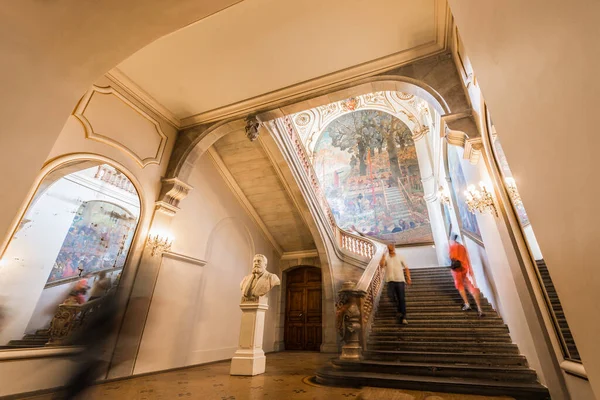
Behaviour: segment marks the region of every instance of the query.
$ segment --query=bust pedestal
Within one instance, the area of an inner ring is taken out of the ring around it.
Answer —
[[[242,312],[242,319],[241,323],[238,349],[235,353],[231,363],[230,375],[235,375],[254,376],[265,372],[266,357],[262,348],[264,329],[265,313],[268,308],[268,298],[264,296],[260,296],[257,301],[247,301],[240,304]]]

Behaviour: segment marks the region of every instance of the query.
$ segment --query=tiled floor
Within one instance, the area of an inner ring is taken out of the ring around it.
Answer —
[[[362,390],[358,389],[324,387],[312,384],[308,380],[319,366],[326,362],[332,356],[318,353],[296,352],[281,352],[267,355],[267,365],[265,374],[253,377],[229,376],[230,361],[226,361],[213,364],[101,384],[91,388],[80,397],[87,400],[108,399],[146,400],[164,399],[241,400],[286,400],[290,399],[307,400],[361,399],[369,400],[498,400],[506,398],[410,391],[368,388]],[[29,397],[30,400],[53,400],[62,398],[58,394]]]

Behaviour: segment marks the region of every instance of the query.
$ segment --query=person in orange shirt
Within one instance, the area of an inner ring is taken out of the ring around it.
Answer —
[[[474,279],[474,274],[470,264],[467,252],[465,246],[457,242],[458,235],[454,234],[451,241],[449,251],[450,258],[452,262],[451,270],[454,280],[455,286],[459,292],[464,302],[463,311],[471,310],[465,289],[465,285],[475,300],[480,318],[484,316],[480,302],[480,290],[474,286],[471,280]]]

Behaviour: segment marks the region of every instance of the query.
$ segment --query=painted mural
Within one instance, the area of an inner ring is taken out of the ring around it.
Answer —
[[[416,152],[410,129],[400,120],[385,112],[373,110],[362,110],[343,115],[330,123],[317,140],[313,157],[313,165],[338,226],[347,230],[355,230],[382,240],[402,245],[433,242],[427,209],[423,196],[423,190]]]
[[[457,147],[450,145],[448,147],[448,167],[451,180],[451,187],[455,194],[460,218],[460,223],[462,230],[477,240],[482,241],[481,235],[477,221],[476,216],[468,210],[465,193],[467,189],[467,185],[464,173],[462,167]]]
[[[496,153],[497,159],[501,169],[502,173],[505,178],[511,178],[513,177],[504,152],[499,139],[497,136],[494,140],[494,148]],[[516,210],[521,226],[524,227],[531,225],[526,211],[521,201],[516,201],[518,202],[513,202],[514,207]]]
[[[87,201],[82,204],[77,211],[62,245],[47,282],[50,283],[79,276],[83,276],[89,273],[105,269],[123,267],[130,247],[137,223],[137,218],[120,206],[104,201]]]

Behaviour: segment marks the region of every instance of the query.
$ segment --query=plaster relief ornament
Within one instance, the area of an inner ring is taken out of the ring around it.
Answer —
[[[253,259],[252,273],[244,278],[241,283],[242,301],[257,301],[259,297],[263,296],[269,292],[274,287],[280,285],[280,280],[276,274],[271,273],[266,270],[267,264],[267,257],[261,254],[256,254]]]
[[[246,118],[246,124],[245,129],[246,135],[251,142],[255,141],[258,137],[259,135],[259,131],[260,123],[256,117],[254,116],[250,116]]]

